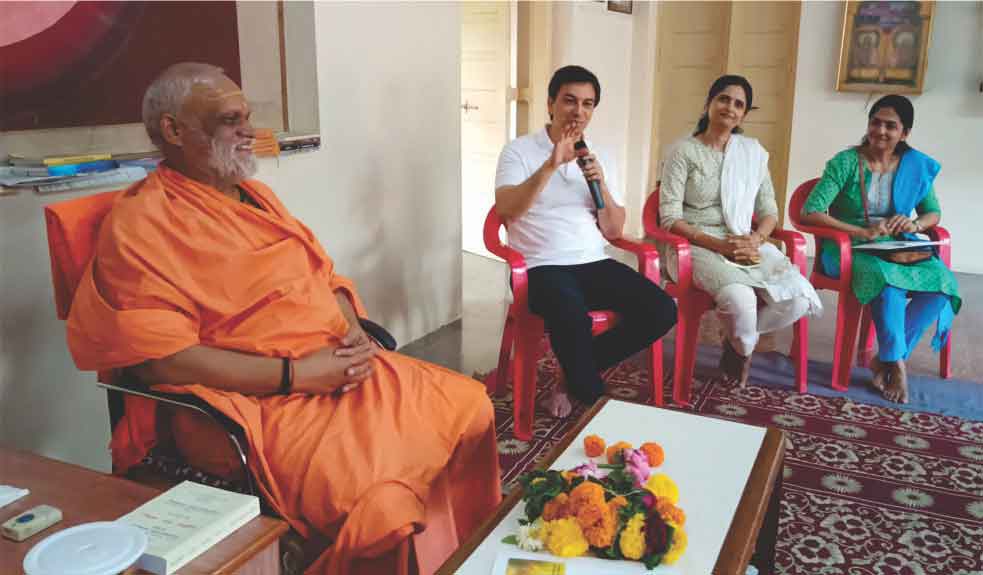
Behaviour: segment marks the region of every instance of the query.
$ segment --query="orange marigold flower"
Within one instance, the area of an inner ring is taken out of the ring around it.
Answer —
[[[613,498],[606,503],[611,510],[616,517],[621,508],[629,504],[627,500],[624,496],[619,495]]]
[[[620,441],[607,448],[606,455],[608,463],[616,463],[615,456],[622,457],[622,451],[626,449],[632,449],[633,446],[629,442]]]
[[[592,504],[600,506],[605,506],[604,488],[600,485],[591,481],[584,481],[571,491],[568,505],[570,509],[570,514],[574,515],[578,514],[581,508]]]
[[[606,504],[599,505],[595,502],[591,502],[579,508],[576,518],[585,537],[591,546],[600,548],[607,547],[613,544],[618,524],[616,516]]]
[[[675,505],[669,500],[665,498],[658,498],[656,505],[656,510],[661,518],[666,522],[676,527],[680,527],[684,526],[686,519],[685,511]]]
[[[664,452],[662,448],[658,443],[650,442],[646,442],[639,448],[646,456],[651,467],[656,467],[660,465],[664,462]]]
[[[546,503],[542,513],[542,517],[544,521],[550,521],[567,517],[573,515],[569,507],[569,496],[565,493],[561,493]]]
[[[588,435],[584,440],[584,447],[587,457],[596,457],[604,454],[606,445],[604,440],[600,437],[596,435]]]

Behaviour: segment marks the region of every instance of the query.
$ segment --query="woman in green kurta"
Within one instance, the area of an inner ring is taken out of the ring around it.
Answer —
[[[903,96],[889,95],[878,100],[870,110],[867,133],[861,145],[840,152],[828,162],[820,182],[814,188],[802,209],[802,223],[831,227],[849,233],[854,244],[892,239],[897,235],[907,240],[939,223],[941,211],[932,185],[940,168],[939,163],[905,143],[912,127],[914,112],[910,101]],[[953,316],[961,306],[956,278],[936,256],[913,264],[895,263],[865,252],[854,251],[852,255],[852,290],[861,304],[870,304],[878,338],[878,356],[872,363],[874,374],[873,385],[891,401],[908,402],[908,392],[904,360],[908,357],[929,324],[938,323],[933,345],[937,351],[945,344]],[[833,241],[824,241],[820,257],[826,274],[836,277],[840,274],[839,250]],[[913,209],[918,217],[908,218]]]

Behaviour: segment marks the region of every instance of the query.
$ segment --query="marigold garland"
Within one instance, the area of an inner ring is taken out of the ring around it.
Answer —
[[[590,461],[575,468],[562,471],[532,471],[520,477],[526,516],[520,520],[520,532],[503,540],[529,551],[543,550],[562,557],[576,557],[589,553],[600,558],[642,561],[650,570],[661,564],[673,564],[684,554],[689,542],[685,532],[686,514],[678,505],[680,489],[669,476],[655,471],[665,460],[663,448],[655,442],[647,442],[635,450],[629,442],[619,441],[605,448],[606,442],[597,435],[588,435],[584,440],[584,452],[595,458],[605,457],[600,461]]]

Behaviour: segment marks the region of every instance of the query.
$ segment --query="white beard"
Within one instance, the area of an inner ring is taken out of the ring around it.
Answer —
[[[235,145],[221,145],[217,140],[211,139],[211,153],[208,163],[217,173],[221,179],[226,180],[242,181],[254,175],[257,170],[255,156],[251,153],[244,158],[235,153]]]

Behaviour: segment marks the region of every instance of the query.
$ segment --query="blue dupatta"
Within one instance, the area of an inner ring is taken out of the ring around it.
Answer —
[[[892,186],[892,200],[895,213],[908,216],[923,199],[928,195],[941,168],[939,162],[917,150],[911,148],[902,155]],[[940,351],[947,340],[954,316],[950,300],[940,311],[937,321],[936,333],[932,340],[933,350]],[[903,239],[916,241],[922,239],[912,233],[901,233]],[[860,193],[866,193],[865,189]]]

